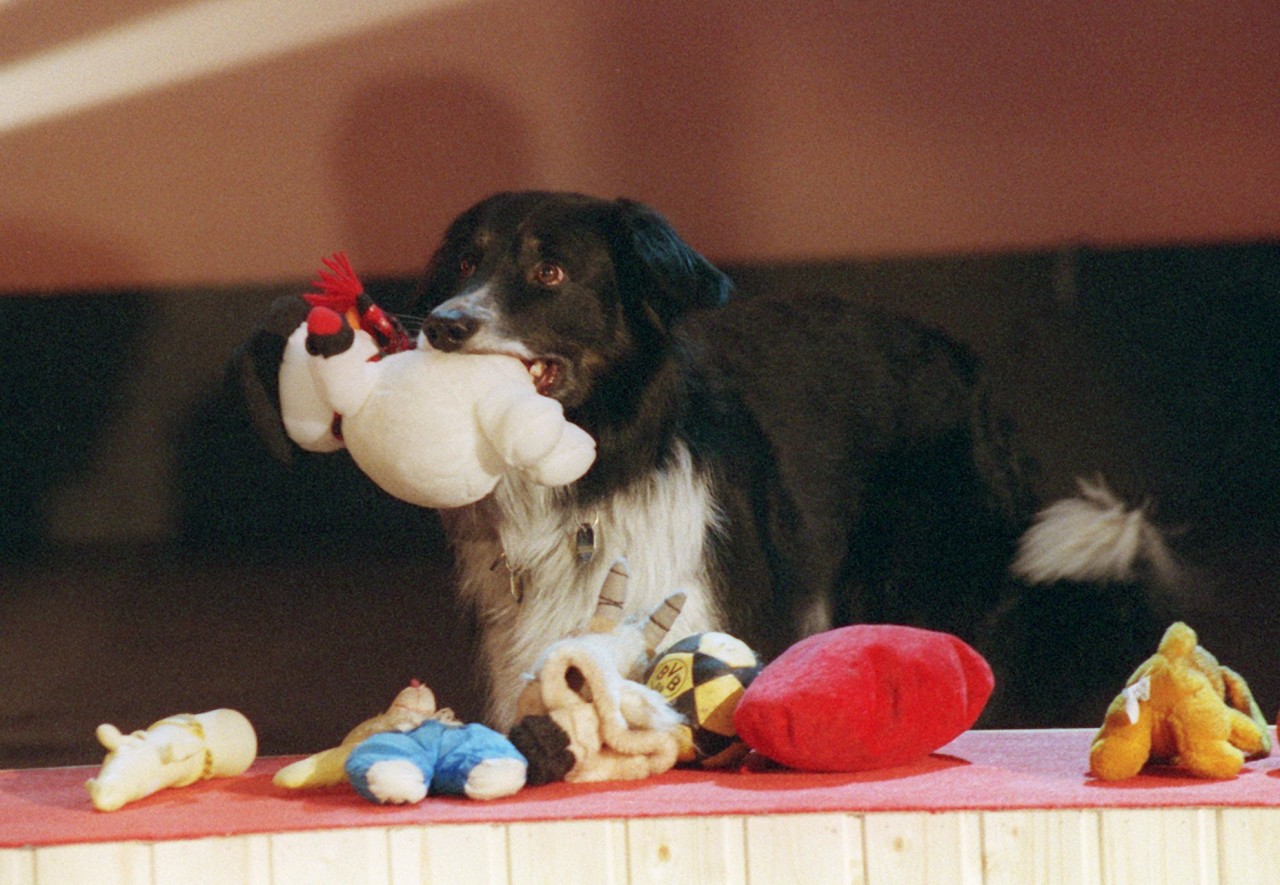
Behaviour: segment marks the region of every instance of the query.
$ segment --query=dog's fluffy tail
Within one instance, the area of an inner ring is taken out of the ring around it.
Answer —
[[[1182,617],[1190,582],[1150,515],[1150,506],[1129,506],[1101,480],[1080,480],[1078,494],[1050,504],[1038,514],[1021,537],[1011,568],[1010,597],[992,624],[988,657],[997,673],[997,685],[983,727],[1045,728],[1093,726],[1135,665],[1150,654],[1170,621]]]
[[[1161,532],[1148,518],[1146,506],[1130,507],[1117,497],[1101,478],[1077,481],[1079,492],[1075,497],[1060,500],[1043,509],[1022,537],[1011,569],[1015,575],[1030,584],[1049,584],[1061,581],[1101,583],[1126,582],[1147,578],[1170,590],[1180,585],[1179,568]]]

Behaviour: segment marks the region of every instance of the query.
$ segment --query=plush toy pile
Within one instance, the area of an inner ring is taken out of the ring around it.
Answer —
[[[523,717],[507,737],[478,724],[460,724],[449,709],[439,709],[430,689],[414,680],[384,712],[357,725],[339,745],[284,767],[273,778],[275,785],[295,790],[349,783],[364,799],[381,804],[414,803],[432,795],[494,800],[549,781],[582,782],[648,778],[681,763],[702,765],[737,764],[746,748],[779,765],[814,772],[851,772],[905,765],[935,751],[974,725],[993,689],[992,670],[977,652],[950,634],[902,626],[858,624],[803,639],[763,668],[747,647],[724,634],[699,634],[655,657],[655,651],[679,615],[683,594],[674,594],[646,618],[622,620],[627,578],[625,561],[618,561],[604,582],[596,613],[583,633],[554,643],[541,658],[519,702]],[[1232,778],[1246,761],[1270,754],[1270,731],[1244,679],[1197,644],[1196,632],[1181,622],[1170,625],[1156,653],[1140,665],[1110,706],[1090,749],[1090,774],[1103,780],[1121,780],[1137,774],[1150,762],[1175,765],[1199,777]],[[256,756],[256,736],[247,718],[231,709],[171,716],[129,736],[104,723],[96,733],[108,753],[99,775],[86,783],[94,807],[107,812],[166,788],[244,772]],[[702,684],[728,680],[690,715],[682,715],[662,694],[640,681],[645,673],[662,673],[675,698],[695,696],[695,679],[673,676],[704,651],[709,674]],[[712,752],[687,746],[691,736],[712,726]]]
[[[586,631],[553,644],[540,658],[518,702],[519,723],[511,730],[511,739],[529,760],[529,783],[533,785],[559,780],[574,782],[645,778],[666,771],[676,764],[681,717],[660,694],[641,682],[646,666],[682,608],[684,593],[672,594],[644,620],[622,620],[628,577],[626,561],[615,561],[603,583],[595,613]]]

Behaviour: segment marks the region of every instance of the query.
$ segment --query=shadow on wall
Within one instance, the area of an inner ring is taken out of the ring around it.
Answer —
[[[419,254],[423,267],[442,231],[438,218],[455,214],[488,192],[526,186],[531,176],[524,129],[516,112],[479,84],[460,77],[422,75],[370,82],[347,108],[331,139],[331,175],[345,230],[343,244],[317,244],[316,267],[329,249],[347,250],[358,268],[397,265],[399,256]],[[367,551],[437,554],[442,543],[435,514],[390,498],[359,472],[346,454],[316,455],[296,450],[289,464],[274,462],[252,428],[237,391],[220,387],[199,398],[179,430],[179,537],[187,549],[211,551],[292,550],[296,556],[321,546],[330,550],[352,543]],[[416,279],[378,279],[362,273],[367,290],[385,309],[403,315],[413,303]],[[257,314],[244,317],[244,337],[275,295],[304,293],[303,287],[262,294]]]
[[[506,39],[511,51],[483,81],[467,70],[440,70],[438,59],[422,56],[424,71],[369,80],[349,100],[331,136],[330,176],[345,228],[345,247],[363,267],[404,268],[406,255],[425,260],[449,220],[480,199],[499,190],[538,188],[580,190],[603,197],[627,196],[651,203],[678,224],[689,242],[742,242],[745,232],[772,217],[769,207],[753,199],[756,169],[743,169],[725,140],[752,122],[737,93],[743,84],[725,71],[731,56],[742,54],[741,37],[723,21],[739,13],[729,5],[708,14],[687,3],[675,4],[679,12],[657,15],[629,4],[535,4],[532,22],[527,4],[495,3],[469,5],[442,14],[432,37],[447,45],[494,27],[490,40]],[[569,57],[550,48],[568,43],[574,47]]]
[[[704,243],[740,244],[750,229],[766,228],[776,208],[753,198],[757,169],[743,168],[741,139],[759,138],[758,123],[744,103],[742,91],[753,87],[739,77],[760,47],[743,46],[743,28],[725,24],[743,19],[742,9],[734,3],[678,3],[667,7],[669,14],[655,15],[646,5],[586,2],[576,12],[585,23],[591,92],[586,106],[596,110],[596,119],[588,121],[588,128],[599,135],[596,150],[605,181],[617,192],[598,194],[604,197],[626,196],[648,202],[674,222],[685,240],[705,250]]]
[[[499,190],[528,187],[536,177],[530,162],[527,133],[515,109],[480,84],[461,76],[431,76],[421,75],[371,82],[355,96],[333,136],[331,172],[347,240],[341,245],[361,267],[394,267],[403,263],[403,255],[418,255],[424,265],[444,229],[440,219],[452,217],[484,196]]]

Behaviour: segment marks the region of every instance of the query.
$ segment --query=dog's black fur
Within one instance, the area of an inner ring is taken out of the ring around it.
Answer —
[[[580,512],[605,503],[676,464],[686,451],[717,510],[703,553],[722,626],[771,658],[805,633],[833,624],[887,621],[954,632],[984,652],[996,667],[1000,688],[988,724],[1064,724],[1097,720],[1103,709],[1072,709],[1114,692],[1129,668],[1153,647],[1167,612],[1154,610],[1140,581],[1073,583],[1029,589],[1008,567],[1038,508],[1027,463],[975,357],[944,334],[904,318],[863,308],[840,296],[734,299],[730,280],[687,245],[655,211],[635,202],[544,191],[491,196],[453,222],[427,268],[418,303],[425,338],[442,350],[510,352],[542,368],[544,390],[598,441],[597,462],[583,479],[554,497],[554,507]],[[271,360],[260,335],[245,352],[257,353],[256,370],[240,372],[267,426]],[[479,504],[457,536],[478,532],[477,522],[511,520],[499,510]]]

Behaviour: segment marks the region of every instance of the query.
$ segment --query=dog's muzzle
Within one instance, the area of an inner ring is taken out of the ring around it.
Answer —
[[[467,341],[476,334],[482,324],[481,319],[469,312],[461,310],[444,310],[438,309],[431,312],[424,321],[422,330],[431,346],[440,351],[452,352],[460,350]]]

